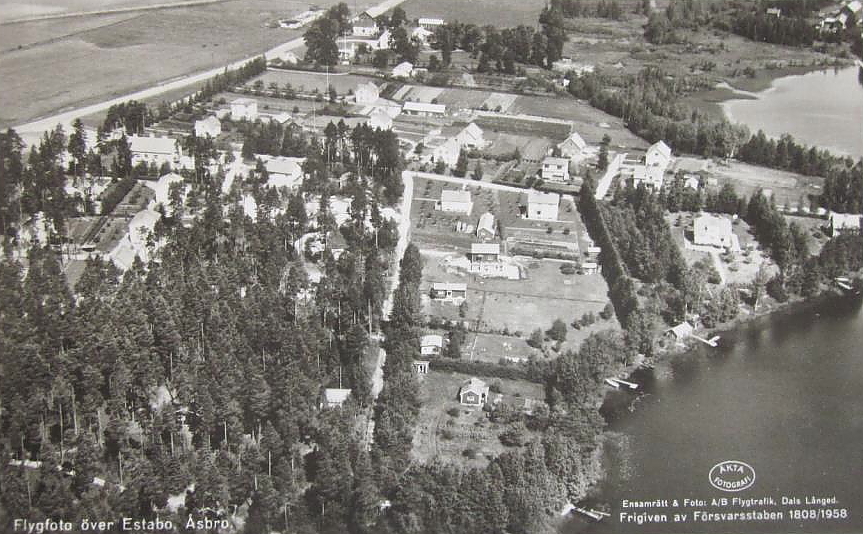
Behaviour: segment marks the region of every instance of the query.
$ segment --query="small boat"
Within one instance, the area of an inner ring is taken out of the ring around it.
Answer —
[[[626,386],[633,390],[638,388],[638,384],[621,379],[617,378],[613,379],[617,381],[617,382]]]
[[[610,386],[616,388],[620,387],[620,384],[614,380],[610,378],[608,378],[604,381]]]
[[[590,510],[578,507],[576,507],[572,509],[596,521],[601,521],[607,514],[590,509]]]

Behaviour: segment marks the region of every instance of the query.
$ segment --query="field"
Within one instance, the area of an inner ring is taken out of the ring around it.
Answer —
[[[269,89],[270,83],[275,82],[282,90],[288,82],[296,91],[310,93],[316,90],[325,95],[327,91],[327,83],[333,87],[339,95],[344,95],[349,92],[354,92],[359,84],[373,82],[380,86],[380,80],[366,77],[347,74],[330,74],[328,78],[326,73],[296,71],[269,70],[263,74],[249,81],[246,85],[250,88],[256,80],[261,80],[264,84],[265,89]]]
[[[802,206],[809,207],[807,195],[819,195],[823,181],[821,178],[801,175],[784,171],[770,169],[737,162],[731,162],[727,165],[712,165],[710,170],[718,180],[720,186],[727,182],[733,184],[738,194],[750,197],[756,189],[762,188],[766,194],[772,195],[778,207],[788,206],[792,207]]]
[[[492,422],[481,408],[461,405],[457,396],[461,384],[470,377],[468,375],[432,372],[422,378],[420,398],[423,407],[415,430],[412,454],[413,458],[422,463],[438,461],[472,467],[482,467],[488,463],[488,459],[495,457],[507,450],[497,436],[506,428],[505,424]],[[504,398],[513,399],[532,399],[539,402],[545,397],[542,385],[524,381],[480,378],[490,385],[497,383]],[[448,410],[453,410],[456,416],[449,415]],[[494,397],[496,393],[490,392],[490,397]]]
[[[406,12],[409,19],[424,17],[435,18],[442,18],[448,22],[457,21],[464,23],[472,23],[480,26],[491,25],[502,27],[516,26],[520,24],[534,26],[545,3],[543,0],[438,0],[432,3],[425,0],[408,0],[401,5]]]
[[[482,361],[492,363],[499,363],[501,359],[510,358],[526,359],[532,356],[537,357],[541,356],[541,351],[528,345],[526,341],[520,338],[495,334],[479,333],[469,333],[462,347],[462,358],[471,361]]]
[[[308,9],[308,3],[297,0],[275,3],[271,0],[243,0],[216,4],[141,12],[134,15],[96,17],[102,24],[90,24],[91,18],[65,19],[4,25],[0,39],[0,127],[12,126],[59,110],[98,102],[192,73],[199,72],[251,56],[302,35],[302,30],[289,30],[270,27],[276,20]],[[356,5],[361,10],[373,2],[365,1]],[[321,7],[334,2],[322,2]]]

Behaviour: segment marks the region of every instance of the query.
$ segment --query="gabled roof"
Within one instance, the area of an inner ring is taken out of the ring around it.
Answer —
[[[660,140],[649,147],[647,151],[649,153],[654,152],[658,152],[667,159],[671,159],[671,149],[664,141]]]
[[[352,390],[351,389],[331,388],[325,388],[323,394],[326,403],[332,405],[340,405],[344,403],[350,395]]]
[[[527,192],[529,204],[550,205],[559,206],[560,195],[556,193],[546,193],[534,190],[531,190]]]
[[[587,146],[586,142],[583,139],[577,132],[573,131],[567,138],[557,146],[562,148],[566,145],[570,144],[574,146],[579,150],[584,150]]]
[[[491,212],[487,212],[480,216],[477,227],[477,230],[485,230],[492,234],[496,233],[494,224],[495,222],[494,216]]]
[[[845,214],[832,212],[830,215],[829,220],[832,227],[842,229],[861,229],[861,215],[857,214]]]
[[[483,136],[483,132],[481,128],[476,125],[476,124],[472,122],[462,130],[459,134],[459,136],[463,136],[467,138],[477,142],[481,141]]]
[[[358,92],[363,89],[376,92],[380,90],[379,89],[375,83],[371,82],[366,82],[368,83],[364,83],[358,84],[357,88],[355,92]]]
[[[462,394],[469,392],[471,392],[481,396],[488,393],[488,385],[483,381],[475,377],[471,377],[462,384],[460,392]]]
[[[676,337],[681,339],[687,337],[692,333],[694,329],[692,325],[687,322],[683,322],[669,329]]]
[[[142,226],[149,231],[153,231],[157,222],[161,219],[161,214],[149,209],[146,209],[139,212],[130,220],[129,227],[130,234],[137,233]]]
[[[441,193],[441,202],[450,202],[467,203],[471,202],[471,195],[470,191],[462,190],[443,190]]]
[[[245,106],[257,104],[257,101],[254,99],[242,97],[241,97],[231,101],[231,105],[241,105]]]
[[[289,176],[298,176],[302,175],[301,161],[296,158],[278,157],[273,157],[266,162],[265,167],[270,174],[281,174]]]
[[[471,254],[491,254],[500,255],[500,243],[471,243]]]

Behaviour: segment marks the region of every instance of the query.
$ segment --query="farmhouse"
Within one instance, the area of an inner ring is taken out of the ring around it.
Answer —
[[[205,119],[196,121],[194,125],[194,130],[196,137],[205,137],[207,136],[215,138],[221,133],[221,122],[216,116],[210,116]]]
[[[450,302],[458,304],[466,300],[466,295],[467,285],[464,283],[453,283],[437,282],[432,284],[431,293],[431,298],[435,300],[440,300],[446,302]]]
[[[544,159],[542,165],[541,177],[545,181],[560,183],[569,181],[569,160],[565,158],[553,157],[549,156]]]
[[[258,108],[256,100],[248,98],[237,98],[231,102],[231,120],[238,121],[242,120],[255,121],[258,116]]]
[[[432,149],[432,159],[436,162],[441,161],[451,167],[456,165],[461,151],[460,147],[455,139],[448,139]]]
[[[733,246],[733,237],[731,220],[725,217],[709,214],[702,214],[695,218],[693,222],[693,242],[698,245],[710,246],[724,248],[729,248]]]
[[[372,81],[367,83],[363,83],[358,85],[355,91],[355,100],[357,104],[372,104],[378,100],[380,96],[379,88]]]
[[[369,13],[365,11],[353,19],[352,24],[352,29],[353,35],[367,37],[373,36],[378,33],[379,29],[375,20]]]
[[[505,276],[506,265],[500,261],[500,244],[496,243],[473,243],[469,255],[470,264],[469,272],[483,276]]]
[[[455,139],[461,148],[479,149],[485,146],[485,142],[482,129],[472,122],[456,135]]]
[[[139,163],[154,164],[159,166],[165,163],[175,163],[182,154],[182,149],[178,142],[174,139],[167,137],[157,137],[154,135],[144,137],[133,135],[128,140],[132,157],[132,164],[136,165]]]
[[[484,241],[493,240],[496,234],[495,223],[495,219],[493,213],[487,212],[480,217],[477,225],[476,234],[477,237]]]
[[[470,191],[460,190],[444,190],[441,192],[440,205],[440,211],[462,213],[469,215],[472,209],[473,204]]]
[[[527,193],[527,211],[526,216],[528,219],[541,220],[557,220],[558,216],[558,208],[560,199],[560,195],[556,193],[546,193],[532,190]]]
[[[409,62],[402,62],[394,67],[391,73],[393,77],[398,78],[410,78],[413,72],[413,64]]]
[[[404,102],[402,109],[403,112],[410,115],[425,116],[443,116],[446,112],[446,106],[443,104],[435,104],[419,102]]]
[[[443,345],[443,339],[441,335],[433,334],[421,336],[421,355],[440,355]]]
[[[488,399],[489,387],[485,382],[477,378],[473,377],[464,382],[461,387],[458,394],[460,404],[474,406],[480,406],[486,403]]]
[[[861,228],[861,215],[851,214],[831,213],[829,219],[829,223],[831,235],[835,236],[843,233],[854,232],[860,232]]]
[[[266,161],[265,166],[269,176],[266,186],[279,188],[284,187],[292,189],[302,184],[303,172],[301,166],[305,158],[277,157],[273,157]]]
[[[320,409],[340,408],[344,404],[351,394],[352,389],[334,388],[324,388],[321,398]]]
[[[562,156],[566,158],[573,158],[582,155],[587,146],[586,142],[583,139],[577,132],[573,131],[566,140],[560,143],[558,146]]]
[[[664,172],[671,162],[671,149],[665,142],[661,140],[650,146],[646,152],[645,163],[648,166],[654,166],[662,168]]]

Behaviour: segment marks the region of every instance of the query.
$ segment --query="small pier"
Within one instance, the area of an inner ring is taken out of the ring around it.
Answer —
[[[721,336],[715,336],[708,340],[699,336],[694,334],[690,334],[690,338],[691,337],[708,345],[714,348],[718,346],[718,342]]]
[[[578,507],[574,507],[573,510],[595,521],[600,521],[605,518],[611,515],[608,513],[592,509],[587,509]]]
[[[638,389],[638,384],[622,379],[614,377],[605,378],[605,382],[609,385],[616,388],[627,387],[632,390]]]

